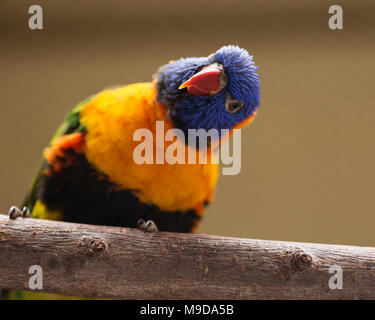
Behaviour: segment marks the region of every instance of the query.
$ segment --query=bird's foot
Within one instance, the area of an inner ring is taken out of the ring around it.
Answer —
[[[23,207],[22,211],[16,206],[12,206],[9,211],[9,219],[14,220],[18,217],[23,217],[23,218],[27,217],[31,217],[30,211],[29,210],[26,206],[24,207]]]
[[[154,221],[150,220],[146,221],[143,219],[139,219],[137,223],[137,227],[142,230],[149,233],[154,232],[158,232],[158,230],[157,226]]]

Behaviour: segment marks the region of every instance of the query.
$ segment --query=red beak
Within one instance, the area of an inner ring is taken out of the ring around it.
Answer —
[[[204,67],[200,72],[197,73],[185,82],[179,86],[178,90],[179,89],[187,88],[190,95],[195,96],[210,95],[215,94],[222,89],[223,85],[223,81],[224,75],[223,77],[224,72],[222,67],[216,63]]]

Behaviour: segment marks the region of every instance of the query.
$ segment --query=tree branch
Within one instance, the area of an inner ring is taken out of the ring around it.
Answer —
[[[29,290],[29,266],[34,265],[42,266],[43,273],[43,292],[74,296],[131,299],[339,299],[375,299],[375,248],[271,241],[224,237],[201,234],[182,234],[161,232],[149,234],[135,229],[77,224],[27,218],[19,218],[15,221],[11,220],[5,215],[0,215],[0,288]],[[339,265],[343,271],[343,289],[330,290],[329,279],[336,274],[330,274],[328,269],[333,265]]]

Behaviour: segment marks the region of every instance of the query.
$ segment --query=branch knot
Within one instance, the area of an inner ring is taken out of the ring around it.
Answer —
[[[78,242],[77,246],[81,248],[82,252],[83,253],[89,256],[98,256],[103,253],[106,249],[107,246],[105,241],[102,239],[95,237],[86,237],[88,236],[84,237]]]
[[[308,269],[312,264],[313,259],[312,258],[310,255],[302,251],[297,251],[293,253],[291,257],[291,264],[294,269],[298,271],[302,271]]]

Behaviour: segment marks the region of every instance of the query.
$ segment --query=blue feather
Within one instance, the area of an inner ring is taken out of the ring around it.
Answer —
[[[202,129],[208,130],[214,128],[220,132],[220,129],[231,129],[236,125],[253,115],[260,103],[260,84],[257,68],[254,63],[252,58],[247,51],[237,46],[230,45],[222,47],[215,53],[207,57],[201,57],[183,58],[172,62],[160,68],[155,76],[157,83],[158,94],[157,100],[165,104],[168,109],[171,119],[177,127],[186,131],[188,129]],[[190,78],[203,67],[216,62],[222,64],[227,77],[227,85],[214,96],[190,96],[186,90],[179,90],[178,87]],[[228,91],[233,99],[241,101],[244,105],[237,113],[229,113],[225,107],[225,101]]]

